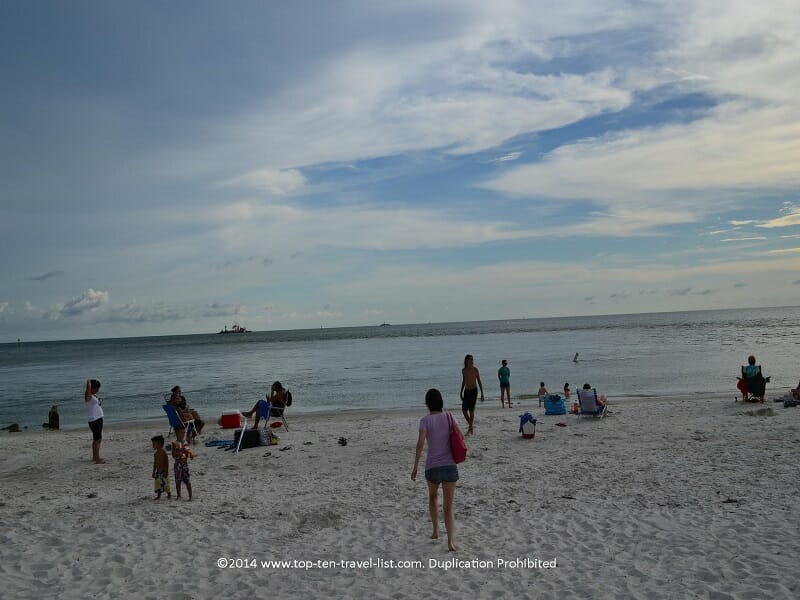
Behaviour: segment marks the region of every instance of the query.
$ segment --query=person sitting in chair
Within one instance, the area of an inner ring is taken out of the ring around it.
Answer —
[[[765,388],[766,383],[769,382],[769,378],[764,378],[762,373],[761,366],[756,364],[756,359],[752,354],[748,358],[748,365],[742,367],[742,375],[746,382],[747,387],[751,395],[758,398],[759,402],[764,402]]]
[[[201,433],[204,426],[204,422],[200,417],[197,411],[189,407],[186,398],[182,395],[180,386],[176,385],[171,390],[171,396],[168,403],[174,406],[180,411],[183,421],[194,420],[197,435]]]
[[[605,395],[601,395],[603,396],[597,396],[597,401],[600,406],[606,406],[607,404],[607,399]],[[592,391],[593,388],[592,388],[590,384],[586,383],[581,387],[585,391]]]
[[[270,405],[270,416],[275,417],[281,417],[286,406],[288,390],[284,389],[282,385],[279,381],[275,381],[272,385],[270,391],[264,396]],[[255,415],[255,427],[257,428],[261,417],[259,409],[259,400],[251,410],[242,413],[245,417],[249,418]]]

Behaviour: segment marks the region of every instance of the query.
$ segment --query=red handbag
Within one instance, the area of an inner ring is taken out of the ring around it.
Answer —
[[[448,411],[448,419],[450,423],[450,442],[452,454],[455,462],[457,464],[464,462],[467,456],[467,447],[463,435],[453,419],[452,415]]]

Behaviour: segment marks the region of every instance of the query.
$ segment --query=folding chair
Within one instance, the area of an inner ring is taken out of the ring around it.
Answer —
[[[770,381],[770,377],[764,378],[762,372],[760,365],[746,365],[741,367],[742,377],[748,392],[748,396],[743,393],[743,401],[755,402],[756,401],[763,401],[765,394],[766,383]]]
[[[271,417],[281,419],[284,428],[288,433],[288,425],[284,415],[286,408],[273,405],[265,400],[259,401],[259,417],[264,420],[267,427],[269,426],[269,420]]]
[[[605,417],[607,407],[599,402],[596,389],[588,390],[582,389],[578,389],[577,392],[579,407],[579,416]]]
[[[181,416],[176,407],[170,404],[166,404],[162,407],[167,414],[170,426],[167,438],[169,437],[173,430],[184,429],[187,441],[191,441],[192,437],[196,437],[197,433],[195,425],[194,419],[184,420]],[[193,435],[189,437],[190,429]]]

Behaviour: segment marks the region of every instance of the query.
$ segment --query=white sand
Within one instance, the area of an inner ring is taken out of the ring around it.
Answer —
[[[68,432],[0,433],[0,598],[267,598],[535,597],[540,598],[791,598],[800,597],[800,460],[800,409],[775,404],[749,405],[700,396],[690,399],[620,401],[611,407],[613,414],[603,421],[573,417],[540,417],[535,440],[523,441],[517,432],[519,408],[501,410],[497,400],[481,405],[456,495],[457,555],[448,554],[443,522],[441,540],[430,540],[425,480],[410,481],[418,420],[426,411],[380,415],[361,413],[308,417],[288,414],[290,428],[277,447],[247,449],[239,455],[198,445],[192,471],[195,500],[152,500],[150,436],[166,432],[166,424],[106,427],[102,451],[108,465],[91,464],[89,429]],[[357,568],[219,569],[220,559],[318,561],[418,560],[425,569]],[[493,567],[432,569],[428,560],[453,558],[496,562]],[[498,566],[498,559],[558,560],[555,569]],[[233,437],[212,427],[203,439]],[[771,408],[774,416],[749,416],[743,412]],[[336,444],[339,436],[350,438],[346,448]]]

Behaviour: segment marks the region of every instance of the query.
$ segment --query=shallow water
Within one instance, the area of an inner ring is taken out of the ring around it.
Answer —
[[[800,379],[800,307],[623,315],[260,332],[237,335],[202,335],[10,344],[0,345],[0,427],[13,422],[39,428],[52,404],[58,405],[63,427],[84,426],[83,389],[86,378],[99,378],[106,422],[120,422],[164,417],[162,407],[165,392],[180,383],[190,403],[206,418],[215,419],[225,410],[250,408],[277,379],[292,390],[295,401],[289,412],[420,406],[426,389],[436,387],[442,391],[447,406],[457,407],[464,353],[472,353],[483,378],[487,398],[497,402],[499,391],[496,374],[502,358],[509,359],[512,394],[535,394],[542,379],[551,392],[560,392],[567,381],[573,390],[587,381],[609,397],[695,395],[703,392],[735,394],[736,375],[749,354],[755,354],[772,380],[767,392],[782,393]],[[579,351],[579,362],[571,361]]]

